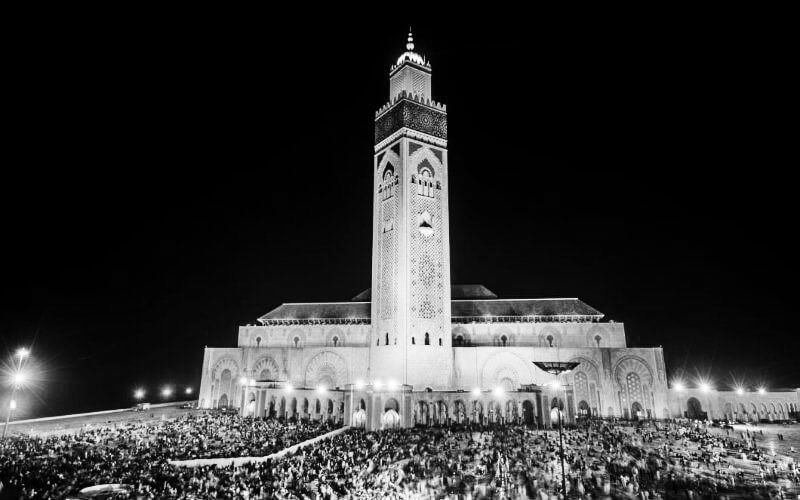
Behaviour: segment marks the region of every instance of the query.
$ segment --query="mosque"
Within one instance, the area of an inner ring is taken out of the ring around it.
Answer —
[[[697,418],[784,419],[798,410],[800,389],[742,394],[699,388],[669,387],[662,348],[627,347],[624,323],[604,320],[604,314],[577,298],[501,298],[483,285],[452,285],[450,278],[447,106],[432,100],[432,67],[427,59],[415,51],[411,33],[405,51],[389,71],[389,101],[375,113],[373,189],[372,287],[347,301],[327,303],[284,303],[258,319],[259,326],[240,326],[237,348],[205,348],[198,405],[204,408],[233,407],[246,415],[330,419],[370,429],[480,421],[550,425],[550,408],[560,406],[568,421],[584,416],[656,419],[686,416]],[[557,376],[535,365],[571,362],[572,369]]]

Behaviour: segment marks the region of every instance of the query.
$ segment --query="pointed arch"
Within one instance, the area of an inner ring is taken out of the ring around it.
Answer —
[[[617,363],[614,370],[615,375],[615,379],[619,387],[624,387],[626,384],[626,375],[630,372],[634,372],[638,374],[642,382],[652,388],[654,377],[652,370],[646,361],[638,356],[629,355],[621,358]]]
[[[270,356],[262,356],[254,363],[252,372],[254,377],[258,380],[278,380],[281,376],[281,372],[275,359]]]
[[[347,365],[343,358],[337,354],[331,351],[322,351],[313,357],[306,366],[305,375],[305,383],[306,387],[314,387],[321,384],[329,388],[342,387],[347,383],[348,379]]]
[[[482,387],[494,387],[500,385],[512,385],[515,391],[522,383],[525,383],[531,379],[531,369],[525,361],[515,353],[507,351],[503,351],[495,354],[488,358],[482,367],[480,385]]]

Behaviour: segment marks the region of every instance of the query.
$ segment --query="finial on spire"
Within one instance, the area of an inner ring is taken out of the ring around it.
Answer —
[[[408,35],[406,48],[410,51],[414,49],[413,36],[411,26],[409,26],[409,33]]]

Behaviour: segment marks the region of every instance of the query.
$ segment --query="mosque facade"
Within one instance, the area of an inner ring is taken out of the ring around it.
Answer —
[[[248,415],[334,419],[370,429],[471,421],[514,422],[550,425],[550,408],[560,406],[569,421],[582,416],[634,418],[666,418],[693,416],[779,419],[797,411],[799,390],[743,395],[688,389],[670,389],[661,347],[627,347],[624,323],[605,320],[604,314],[577,298],[501,298],[482,285],[453,285],[450,279],[447,106],[432,99],[432,65],[416,51],[410,33],[406,50],[389,70],[389,101],[376,112],[373,169],[373,227],[371,288],[348,301],[325,303],[284,303],[258,319],[258,325],[240,326],[237,348],[205,348],[199,402],[202,408],[233,407]],[[556,376],[541,370],[534,362],[578,362],[572,371]]]

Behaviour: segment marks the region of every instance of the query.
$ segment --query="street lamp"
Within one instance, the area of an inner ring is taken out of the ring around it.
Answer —
[[[193,391],[194,390],[190,387],[188,387],[185,389],[185,393],[188,395],[191,395]]]
[[[22,371],[24,361],[30,354],[30,350],[23,347],[16,351],[15,356],[19,358],[13,375],[12,376],[12,390],[7,415],[6,423],[3,429],[2,437],[4,440],[9,424],[12,410],[16,410],[16,402],[14,399],[15,394],[26,381],[27,377],[26,373]]]
[[[146,392],[142,389],[136,389],[134,392],[134,397],[138,400],[142,399],[144,397],[145,393]]]
[[[580,364],[579,362],[555,362],[549,361],[547,362],[533,362],[537,367],[550,374],[556,376],[570,372]],[[563,440],[563,413],[557,405],[551,412],[551,421],[554,415],[557,415],[559,427],[559,439],[560,457],[562,473],[562,488],[565,498],[567,494],[565,474]],[[556,380],[559,385],[554,387],[560,387],[560,383]]]

